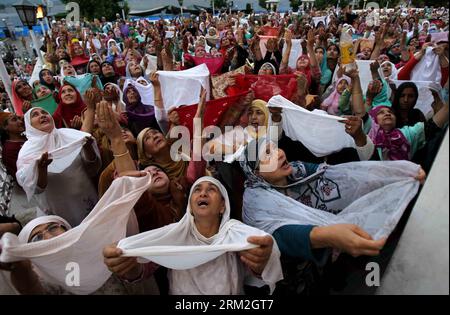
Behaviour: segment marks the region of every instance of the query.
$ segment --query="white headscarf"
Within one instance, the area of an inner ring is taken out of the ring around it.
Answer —
[[[391,62],[387,60],[381,64],[381,67],[385,64],[389,63],[391,66],[391,75],[389,77],[385,77],[385,79],[397,80],[398,76],[398,72],[399,72],[395,65]],[[383,75],[384,77],[384,72]]]
[[[37,108],[40,109],[40,107],[34,107],[27,111],[24,116],[25,126],[25,131],[27,140],[19,152],[17,163],[17,171],[16,175],[18,183],[23,188],[26,193],[28,200],[30,200],[36,189],[38,174],[37,162],[45,152],[49,152],[49,159],[53,159],[48,168],[48,172],[53,173],[60,173],[70,166],[80,152],[90,134],[70,128],[63,128],[57,129],[55,126],[50,133],[44,132],[34,128],[31,124],[31,112]],[[49,116],[52,121],[53,117]]]
[[[151,187],[151,175],[139,178],[127,177],[121,177],[115,180],[87,217],[77,226],[56,237],[38,242],[28,243],[29,234],[35,226],[46,223],[48,218],[55,218],[64,223],[59,217],[47,216],[33,220],[33,225],[26,226],[19,236],[9,233],[5,233],[0,240],[0,262],[12,262],[24,260],[30,260],[35,270],[44,281],[60,286],[64,289],[75,294],[89,294],[97,290],[110,278],[111,274],[104,262],[102,251],[104,247],[126,236],[127,228],[127,222],[134,216],[133,207],[144,191]],[[68,274],[77,264],[79,268],[79,286],[70,286],[66,281]]]
[[[136,79],[128,78],[127,78],[123,86],[123,92],[130,84],[135,87],[137,91],[138,91],[141,98],[141,102],[145,105],[150,105],[154,106],[154,90],[153,85],[149,82],[142,76]],[[140,80],[144,80],[149,84],[145,85],[144,85],[137,81],[142,81]]]
[[[49,216],[44,216],[38,217],[34,219],[25,225],[21,231],[18,236],[20,243],[25,244],[29,242],[29,239],[33,230],[38,226],[43,224],[52,223],[59,223],[65,226],[66,230],[70,230],[72,228],[71,226],[66,220],[59,216],[53,215],[47,215]]]
[[[267,234],[262,231],[246,225],[236,220],[230,219],[230,206],[227,191],[219,181],[211,177],[202,177],[193,184],[190,194],[186,213],[182,219],[177,223],[136,235],[122,240],[118,243],[118,247],[122,249],[124,256],[142,257],[141,261],[151,261],[171,269],[171,279],[183,279],[182,283],[171,283],[176,286],[171,288],[171,292],[181,292],[193,294],[199,293],[220,294],[240,294],[242,289],[236,286],[237,277],[236,260],[232,259],[225,253],[246,250],[257,246],[247,242],[248,236],[263,236]],[[198,232],[191,211],[190,199],[195,188],[198,184],[205,181],[214,184],[220,191],[225,201],[225,208],[218,233],[208,239]],[[270,286],[272,293],[276,282],[282,279],[282,273],[279,258],[280,254],[275,242],[267,265],[262,274],[262,280]],[[214,279],[211,279],[211,273],[204,271],[209,270],[214,267]]]
[[[320,164],[315,174],[306,177],[307,173],[304,165],[299,162],[290,162],[293,169],[291,179],[295,180],[289,187],[301,196],[305,192],[305,203],[309,201],[306,197],[311,189],[316,191],[311,193],[325,208],[316,209],[303,203],[280,192],[267,182],[259,175],[255,173],[245,157],[241,164],[247,179],[243,200],[243,211],[242,216],[245,223],[256,227],[270,233],[285,225],[305,225],[326,226],[341,223],[358,225],[375,239],[386,237],[392,232],[407,206],[418,191],[419,183],[416,179],[420,166],[408,161],[371,161],[355,162],[332,165]],[[335,211],[342,210],[336,214],[327,209]]]

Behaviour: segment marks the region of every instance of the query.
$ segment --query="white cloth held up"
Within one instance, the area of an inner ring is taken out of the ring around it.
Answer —
[[[293,103],[282,96],[278,95],[271,98],[268,103],[268,107],[277,107],[283,109],[282,116],[282,127],[288,137],[294,140],[299,141],[312,152],[315,156],[322,157],[341,150],[347,147],[356,147],[355,143],[352,137],[345,132],[345,124],[338,122],[346,119],[327,114],[322,111],[315,111],[311,112]]]
[[[171,269],[172,274],[180,270],[189,270],[183,275],[194,279],[188,283],[194,283],[201,288],[193,288],[193,292],[206,292],[201,287],[214,285],[210,275],[205,275],[202,271],[202,265],[212,261],[229,252],[240,251],[256,247],[246,241],[249,236],[263,236],[267,234],[255,228],[246,225],[236,220],[230,219],[230,207],[229,200],[226,190],[219,181],[211,177],[202,177],[196,181],[192,187],[185,216],[179,222],[153,230],[142,233],[122,240],[118,243],[118,247],[122,249],[124,256],[141,257],[140,262],[151,261]],[[190,198],[194,189],[199,183],[207,181],[218,187],[225,201],[225,211],[222,217],[219,232],[210,238],[205,237],[199,233],[195,225],[190,204]],[[282,279],[281,265],[279,259],[280,254],[275,242],[267,265],[262,274],[262,280],[270,286],[272,293],[276,282]],[[217,267],[217,276],[226,275],[228,280],[236,275],[228,275],[230,269],[234,270],[232,266],[224,266],[226,260],[219,260]],[[225,287],[233,285],[226,283],[221,283]],[[224,290],[228,292],[234,292],[229,288]]]
[[[130,213],[143,192],[151,186],[151,177],[148,175],[140,178],[124,177],[116,179],[91,212],[81,224],[52,239],[31,243],[24,243],[25,236],[20,239],[15,234],[5,233],[0,241],[1,252],[0,257],[0,262],[14,262],[29,259],[42,279],[47,282],[58,285],[75,294],[89,294],[95,291],[103,285],[111,275],[104,262],[102,252],[104,247],[125,237]],[[70,271],[75,269],[67,269],[69,263],[75,263],[79,265],[80,286],[70,286],[66,284],[66,279]]]

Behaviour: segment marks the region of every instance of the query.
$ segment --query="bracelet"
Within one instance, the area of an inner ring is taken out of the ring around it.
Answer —
[[[124,156],[128,154],[129,154],[129,150],[128,149],[125,153],[116,155],[114,154],[113,153],[114,158],[116,158]]]

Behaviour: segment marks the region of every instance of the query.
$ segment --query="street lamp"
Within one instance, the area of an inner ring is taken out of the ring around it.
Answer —
[[[43,22],[43,20],[46,16],[47,15],[46,8],[44,5],[38,5],[36,11],[36,17],[40,24],[42,32],[42,35],[45,36],[45,30]]]
[[[118,5],[121,9],[122,11],[122,17],[125,22],[125,15],[124,11],[125,3],[124,1],[120,1],[119,0]]]
[[[13,6],[16,10],[23,25],[28,27],[30,35],[32,39],[33,45],[36,51],[37,55],[42,63],[45,64],[43,58],[40,52],[40,46],[38,42],[34,32],[32,26],[36,24],[37,16],[37,7],[32,3],[27,0],[21,0]]]

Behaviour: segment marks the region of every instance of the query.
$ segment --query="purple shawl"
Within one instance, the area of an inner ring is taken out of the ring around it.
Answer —
[[[389,160],[409,160],[410,145],[401,130],[397,128],[387,131],[383,130],[378,124],[376,118],[379,111],[384,108],[391,108],[386,106],[378,106],[373,108],[369,113],[372,118],[372,127],[369,133],[369,137],[373,142],[376,148],[387,149],[388,153]]]

